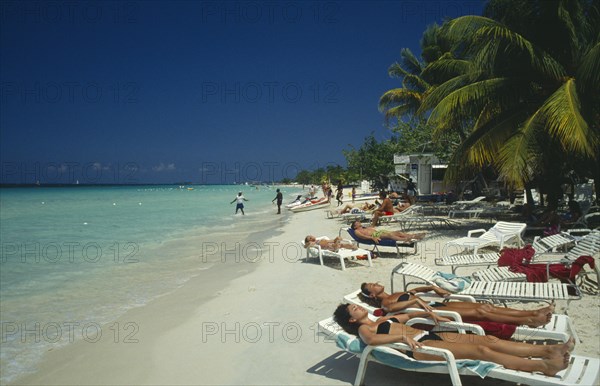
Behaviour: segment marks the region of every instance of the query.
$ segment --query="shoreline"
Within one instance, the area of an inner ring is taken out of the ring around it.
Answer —
[[[152,241],[140,248],[146,252],[136,264],[116,264],[103,274],[105,279],[92,277],[83,284],[69,283],[71,290],[62,291],[66,296],[80,288],[86,291],[87,296],[95,297],[93,288],[107,294],[113,293],[105,305],[90,299],[93,303],[102,305],[81,315],[73,314],[72,310],[58,311],[44,319],[44,313],[39,316],[28,315],[27,328],[31,328],[29,318],[41,326],[41,333],[18,337],[20,333],[12,334],[7,323],[6,337],[17,339],[13,342],[19,356],[11,357],[8,345],[3,347],[3,368],[11,369],[4,374],[2,384],[17,382],[21,379],[37,372],[38,365],[44,362],[47,355],[80,343],[95,346],[97,335],[110,336],[121,342],[136,335],[138,329],[136,321],[122,319],[128,312],[144,307],[155,300],[177,291],[195,277],[204,278],[222,278],[224,288],[227,282],[254,269],[256,264],[243,264],[248,261],[252,262],[253,256],[248,250],[249,258],[238,261],[227,250],[236,249],[236,245],[249,245],[248,240],[257,240],[257,229],[264,233],[271,234],[277,231],[280,223],[287,221],[287,212],[278,217],[263,214],[265,210],[272,210],[271,205],[264,204],[260,214],[252,214],[239,219],[232,216],[234,228],[217,226],[217,231],[207,235],[206,230],[213,231],[202,224],[194,228],[171,234],[163,240]],[[124,278],[130,276],[129,283],[121,281],[125,286],[107,286],[108,281],[113,282],[113,275]],[[129,292],[129,287],[136,287],[141,291]],[[128,302],[115,303],[122,298]],[[224,266],[234,266],[234,271]],[[165,255],[174,256],[164,260]],[[161,283],[159,274],[165,278]],[[224,254],[217,248],[224,248]]]
[[[7,384],[76,384],[85,383],[85,378],[75,375],[76,380],[67,380],[73,375],[72,366],[90,366],[86,372],[93,375],[95,364],[100,358],[107,360],[95,376],[88,378],[91,384],[96,384],[107,369],[120,368],[121,358],[114,361],[107,358],[120,357],[122,349],[126,356],[133,354],[131,360],[144,357],[145,348],[139,349],[138,344],[152,347],[159,341],[162,333],[176,327],[193,316],[194,310],[224,292],[233,280],[252,273],[259,266],[253,260],[255,255],[245,258],[238,255],[234,260],[229,247],[233,244],[259,245],[265,241],[256,238],[269,233],[276,232],[276,225],[271,225],[257,232],[245,231],[243,237],[233,241],[222,233],[210,242],[226,248],[213,252],[213,258],[206,261],[199,261],[199,265],[209,265],[206,269],[198,268],[201,272],[193,276],[178,287],[155,297],[148,303],[130,308],[111,322],[102,324],[99,334],[91,328],[86,339],[80,339],[57,348],[48,350],[44,355],[35,372],[26,374],[12,380]],[[161,312],[161,319],[154,324],[155,311]],[[138,384],[139,377],[126,383]],[[179,241],[174,239],[165,244]],[[116,380],[115,385],[123,382]],[[288,221],[284,217],[279,220]]]
[[[304,261],[304,250],[299,244],[307,234],[337,236],[341,224],[336,220],[327,219],[323,209],[313,211],[290,214],[281,231],[263,240],[258,239],[261,232],[248,234],[248,250],[261,242],[276,253],[269,255],[262,254],[260,263],[250,263],[241,258],[239,263],[223,264],[222,275],[232,274],[231,281],[215,274],[206,277],[196,276],[176,290],[143,306],[130,310],[117,320],[122,331],[121,341],[115,344],[112,330],[97,343],[79,342],[48,354],[36,373],[19,378],[11,384],[157,384],[231,385],[236,384],[271,385],[309,384],[314,385],[349,384],[353,382],[359,360],[341,352],[334,344],[316,335],[316,324],[331,315],[343,296],[353,291],[364,281],[381,281],[387,286],[391,269],[401,260],[385,256],[373,260],[373,267],[368,267],[364,261],[348,261],[346,271],[340,271],[339,262],[327,259],[323,268],[316,259]],[[574,353],[598,357],[600,350],[596,328],[600,303],[598,297],[587,296],[570,304],[570,313],[583,342],[577,345]],[[410,382],[447,382],[446,376],[410,373],[380,366],[368,373],[369,383],[387,383],[400,377]],[[423,248],[419,255],[408,255],[408,260],[432,266],[435,248]],[[431,245],[436,246],[464,230],[453,231],[430,230]],[[124,325],[129,322],[138,323],[137,343],[123,343]],[[470,377],[469,384],[503,384],[489,379],[481,380]],[[561,311],[564,305],[558,304],[557,311]]]

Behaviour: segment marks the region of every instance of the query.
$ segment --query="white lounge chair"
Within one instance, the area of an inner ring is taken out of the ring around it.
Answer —
[[[576,286],[571,284],[557,283],[501,282],[493,282],[473,281],[470,286],[459,293],[462,295],[469,295],[478,300],[487,300],[495,302],[516,301],[541,301],[566,300],[568,304],[572,300],[577,300],[581,298],[580,292]],[[391,279],[391,291],[394,292],[394,276],[399,275],[404,283],[402,288],[406,291],[409,284],[417,284],[436,285],[432,280],[436,272],[429,268],[418,264],[403,262],[392,270]],[[571,287],[575,289],[576,295],[569,295],[569,289]],[[410,277],[417,281],[407,283],[406,277]]]
[[[456,207],[468,205],[472,205],[480,203],[485,200],[486,197],[484,196],[479,196],[475,198],[470,200],[461,200],[453,202],[451,206]]]
[[[372,265],[372,256],[370,251],[359,248],[355,250],[353,250],[342,248],[335,252],[327,250],[322,249],[320,245],[316,245],[306,248],[306,255],[307,259],[312,258],[318,257],[321,265],[324,266],[323,257],[328,257],[338,259],[340,260],[342,270],[344,271],[346,268],[344,259],[349,258],[366,255],[367,257],[369,267],[373,266]],[[317,238],[317,240],[329,239],[325,236]],[[304,245],[303,240],[300,245]],[[346,242],[351,243],[348,239]]]
[[[490,246],[499,246],[500,250],[505,244],[516,240],[519,245],[523,245],[522,235],[524,232],[527,225],[524,223],[513,223],[500,221],[487,231],[484,229],[478,229],[469,231],[466,237],[461,238],[447,242],[444,248],[443,256],[449,256],[449,249],[453,246],[469,249],[473,249],[473,253],[477,254],[479,248]],[[472,236],[478,233],[482,234],[476,238]]]
[[[600,368],[600,360],[576,355],[571,356],[569,367],[553,377],[540,374],[506,369],[501,366],[482,361],[456,360],[449,350],[425,346],[414,351],[421,352],[443,357],[445,361],[418,361],[397,350],[410,350],[409,346],[398,343],[375,346],[367,346],[357,337],[347,333],[331,318],[320,321],[318,327],[320,333],[334,340],[339,347],[348,352],[358,356],[360,360],[354,384],[356,386],[363,385],[368,365],[371,361],[403,370],[428,373],[449,374],[453,386],[462,386],[461,375],[479,375],[485,366],[488,371],[486,377],[494,378],[512,382],[536,385],[596,385]],[[417,323],[423,323],[423,320],[416,320]]]
[[[456,270],[461,267],[482,266],[488,266],[496,265],[499,258],[500,254],[496,252],[490,253],[444,256],[435,259],[435,264],[441,266],[451,266],[452,273],[456,273]],[[573,243],[574,239],[568,235],[564,234],[557,234],[541,238],[536,237],[532,245],[535,252],[534,258],[540,255],[551,251],[555,252],[560,248],[564,247]],[[514,275],[509,275],[504,277],[499,280],[512,278],[514,281]],[[495,270],[499,273],[506,270]],[[525,280],[524,274],[520,280]]]
[[[565,254],[543,255],[537,259],[538,262],[547,263],[547,275],[549,275],[549,267],[551,263],[559,262],[568,265],[572,264],[575,261],[581,256],[596,256],[600,251],[600,230],[593,230],[585,236],[579,239],[576,245],[568,251],[566,255]],[[600,279],[600,265],[596,257],[596,263],[594,268],[594,272],[596,276],[596,284]],[[579,277],[583,277],[581,273]],[[600,290],[598,287],[596,291]]]
[[[353,208],[349,213],[345,213],[341,215],[342,218],[345,223],[350,224],[356,220],[363,221],[371,221],[373,214],[373,210],[365,210],[358,208]]]

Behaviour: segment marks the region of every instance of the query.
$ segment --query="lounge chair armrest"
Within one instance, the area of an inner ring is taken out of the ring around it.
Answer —
[[[433,312],[441,316],[449,318],[456,322],[463,323],[462,318],[459,313],[453,311],[437,310],[433,310]],[[406,308],[399,313],[423,312],[423,309],[419,308]]]
[[[468,230],[467,237],[471,237],[474,234],[478,233],[482,233],[482,234],[486,232],[486,230],[484,229],[477,229],[469,231]]]
[[[468,331],[472,332],[478,335],[486,335],[483,329],[481,326],[469,323],[459,322],[443,322],[436,324],[432,319],[424,318],[413,318],[406,322],[406,325],[411,326],[417,324],[425,324],[429,325],[442,327],[452,331],[456,331],[460,333],[464,333]]]
[[[461,302],[477,303],[474,297],[470,295],[452,294],[449,296],[444,297],[439,295],[432,291],[419,294],[419,298],[430,298],[436,301],[441,299],[442,301],[447,300],[455,300]]]
[[[316,245],[312,247],[308,247],[311,248],[316,248],[318,252],[318,255],[322,257],[323,255],[323,251],[321,246],[320,245]]]
[[[477,302],[475,298],[474,297],[469,295],[451,294],[450,296],[445,299],[460,301],[465,302],[475,303]]]
[[[472,296],[468,295],[452,294],[446,297],[443,297],[438,295],[433,292],[428,292],[420,295],[419,296],[423,298],[423,297],[427,297],[437,299],[448,300],[452,300],[466,302],[474,303],[478,301]]]

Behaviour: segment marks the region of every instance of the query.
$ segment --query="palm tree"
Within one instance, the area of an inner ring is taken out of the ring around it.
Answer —
[[[400,120],[405,117],[412,117],[419,108],[424,97],[430,86],[420,75],[424,66],[408,48],[401,49],[401,63],[396,62],[389,67],[388,72],[390,77],[402,79],[402,87],[393,89],[384,93],[380,99],[379,104],[379,109],[385,113],[386,122],[388,122],[393,118]]]
[[[434,136],[452,130],[462,131],[467,135],[454,154],[448,176],[455,179],[489,164],[494,164],[502,178],[512,187],[521,187],[534,181],[545,181],[553,200],[558,198],[560,183],[558,177],[581,161],[595,164],[596,181],[600,181],[598,153],[600,149],[599,109],[600,103],[600,14],[597,2],[582,0],[492,0],[485,9],[489,17],[465,16],[450,21],[443,26],[443,35],[454,44],[452,52],[431,64],[430,72],[456,75],[433,89],[421,102],[417,114],[429,114],[428,123],[435,127]]]

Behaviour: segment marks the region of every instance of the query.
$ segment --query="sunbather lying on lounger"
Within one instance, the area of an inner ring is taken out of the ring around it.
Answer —
[[[361,205],[357,205],[349,203],[350,204],[346,204],[343,208],[335,210],[331,210],[332,213],[338,214],[342,214],[351,213],[353,209],[355,209],[366,212],[371,211],[375,208],[374,204],[365,203]]]
[[[394,208],[394,212],[396,213],[400,213],[407,209],[411,206],[410,202],[399,202]]]
[[[373,227],[363,227],[360,221],[358,220],[352,223],[351,228],[355,230],[356,236],[362,239],[369,240],[378,243],[383,239],[389,239],[397,241],[402,241],[419,240],[425,237],[426,233],[418,233],[412,234],[399,231],[379,230]]]
[[[396,315],[392,317],[381,317],[376,322],[369,319],[367,310],[358,305],[340,304],[334,314],[334,319],[346,332],[359,336],[367,345],[375,345],[393,343],[405,343],[414,349],[425,345],[449,350],[453,353],[456,359],[484,360],[500,364],[509,369],[533,372],[541,372],[547,375],[551,376],[568,367],[570,357],[569,352],[573,350],[575,344],[572,339],[566,343],[555,345],[537,345],[503,340],[490,336],[485,336],[444,332],[433,333],[413,328],[404,324],[410,319],[416,317],[431,317],[438,321],[448,321],[429,312],[424,312]],[[418,360],[440,360],[439,356],[410,351],[406,354]],[[539,360],[526,359],[530,357],[543,358]]]
[[[434,302],[428,303],[420,298],[415,294],[425,292],[434,291],[437,295],[445,297],[451,295],[447,290],[434,286],[427,286],[416,288],[408,292],[399,292],[387,294],[383,285],[376,283],[362,283],[361,288],[362,295],[375,306],[383,308],[387,312],[397,312],[410,307],[415,307],[430,311],[436,309],[458,312],[464,321],[484,321],[518,325],[526,325],[532,327],[538,327],[546,324],[551,320],[554,309],[553,304],[537,310],[519,310],[502,307],[496,307],[489,304],[455,301],[443,303]]]
[[[317,240],[316,236],[308,235],[305,239],[304,247],[307,248],[311,246],[318,245],[323,249],[331,251],[336,252],[341,248],[354,250],[358,249],[354,244],[344,241],[341,237],[337,237],[333,240],[325,239]]]

